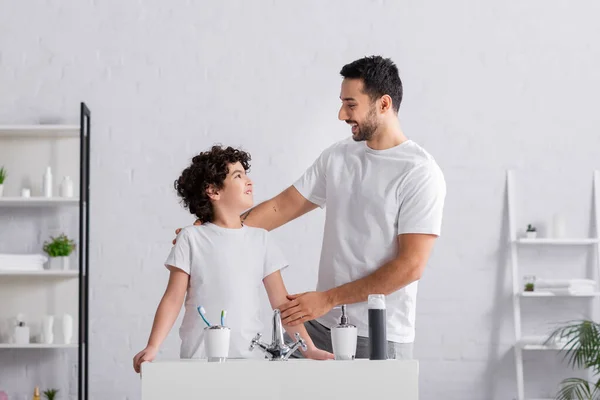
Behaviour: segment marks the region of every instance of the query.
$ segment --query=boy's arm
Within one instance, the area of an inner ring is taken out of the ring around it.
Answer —
[[[279,270],[272,273],[263,279],[263,282],[269,298],[270,303],[273,309],[286,302],[288,293]],[[333,359],[333,354],[316,348],[312,340],[308,334],[303,324],[294,327],[288,326],[284,326],[287,333],[293,338],[297,331],[305,341],[308,349],[305,351],[301,350],[305,357],[320,360]]]
[[[148,346],[154,346],[158,348],[162,343],[168,334],[178,316],[184,301],[189,281],[189,276],[186,272],[174,267],[169,267],[170,273],[169,281],[167,287],[159,305],[155,317],[151,333],[148,342]]]
[[[158,306],[155,316],[150,336],[146,348],[139,353],[134,358],[134,368],[138,373],[141,363],[145,361],[152,361],[156,355],[160,346],[173,326],[178,316],[185,298],[189,280],[189,275],[180,269],[169,266],[170,274],[168,284],[164,294]]]
[[[294,186],[290,186],[278,195],[271,199],[266,201],[247,211],[241,217],[241,221],[246,225],[265,229],[270,231],[279,227],[293,220],[318,207],[318,205],[311,202],[304,197]]]

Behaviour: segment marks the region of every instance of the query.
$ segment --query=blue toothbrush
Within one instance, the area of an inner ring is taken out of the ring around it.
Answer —
[[[222,310],[221,315],[221,326],[225,326],[225,319],[227,311],[226,310]]]
[[[198,312],[201,317],[208,327],[212,326],[211,325],[208,321],[205,316],[205,310],[203,306],[198,306],[200,307],[197,307]]]

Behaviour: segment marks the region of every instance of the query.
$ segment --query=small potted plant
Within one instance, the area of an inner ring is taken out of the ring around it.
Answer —
[[[43,392],[44,396],[47,400],[55,400],[56,396],[59,391],[58,389],[49,389]]]
[[[3,195],[4,182],[6,178],[6,170],[3,165],[1,168],[0,166],[0,197],[4,196]]]
[[[69,270],[69,256],[75,248],[75,243],[64,234],[62,234],[57,237],[51,237],[49,241],[44,242],[43,249],[48,255],[50,259],[49,263],[50,269],[58,269]]]
[[[526,237],[529,239],[535,239],[537,236],[537,231],[535,227],[531,224],[528,224],[528,226],[526,232]]]
[[[535,280],[536,280],[535,276],[531,275],[526,275],[528,276],[524,276],[524,291],[527,292],[533,292],[535,289]]]

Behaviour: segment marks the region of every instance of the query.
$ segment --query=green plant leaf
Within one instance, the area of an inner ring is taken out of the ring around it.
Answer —
[[[578,378],[569,378],[562,381],[561,387],[555,397],[556,400],[596,400],[596,398],[592,397],[594,391],[590,388],[590,383],[584,379]]]
[[[54,400],[56,396],[59,391],[58,389],[49,389],[43,392],[43,393],[47,400]]]
[[[64,234],[62,234],[57,237],[51,237],[52,240],[44,242],[43,247],[43,251],[47,253],[50,257],[54,257],[69,256],[75,248],[75,243]]]
[[[552,332],[546,342],[547,345],[557,339],[566,341],[562,348],[564,351],[564,359],[568,360],[568,364],[573,368],[583,369],[592,368],[595,373],[600,373],[600,325],[592,321],[583,320],[581,321],[572,321]]]

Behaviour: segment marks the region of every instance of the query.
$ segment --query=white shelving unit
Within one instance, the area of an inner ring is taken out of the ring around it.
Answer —
[[[30,271],[8,270],[0,270],[0,279],[3,277],[21,277],[44,278],[79,278],[79,271],[71,270],[48,270]]]
[[[593,206],[593,214],[595,218],[595,238],[541,238],[537,239],[517,238],[515,171],[507,171],[507,188],[510,255],[512,273],[513,299],[513,312],[515,332],[515,360],[518,400],[552,400],[550,399],[525,399],[525,384],[523,362],[523,351],[539,350],[544,351],[560,351],[563,346],[554,344],[545,344],[545,337],[522,336],[521,317],[521,299],[525,297],[538,298],[558,297],[565,298],[585,298],[594,299],[600,297],[600,292],[584,293],[557,294],[549,292],[539,291],[527,292],[523,290],[518,261],[518,250],[520,246],[593,246],[595,249],[598,272],[596,279],[597,285],[600,278],[600,171],[594,171],[593,180],[594,201]]]
[[[0,197],[0,207],[45,207],[66,206],[70,205],[77,206],[80,202],[79,198],[65,198],[55,197],[51,198],[39,197],[31,197],[27,198],[19,197]]]
[[[588,293],[584,292],[578,293],[577,292],[568,294],[557,293],[542,291],[536,291],[532,292],[523,292],[518,294],[519,296],[524,297],[596,297],[600,296],[600,292],[594,292]]]
[[[66,270],[15,270],[8,266],[0,270],[0,318],[12,318],[21,312],[25,314],[28,324],[35,327],[30,333],[33,342],[26,344],[11,344],[10,330],[0,337],[0,360],[4,351],[25,351],[36,348],[41,357],[45,357],[45,351],[62,351],[77,349],[74,365],[77,369],[77,400],[88,399],[88,365],[89,255],[89,215],[90,137],[91,113],[85,103],[80,103],[80,124],[0,125],[0,165],[7,166],[9,186],[4,189],[4,196],[0,196],[0,213],[10,218],[14,215],[20,218],[38,218],[41,214],[45,221],[54,219],[48,216],[57,216],[52,226],[70,224],[65,233],[76,241],[77,257],[72,257],[71,264],[74,269]],[[46,166],[52,166],[55,177],[54,190],[57,190],[60,175],[74,177],[79,186],[75,186],[75,192],[80,197],[39,197],[39,188],[34,187]],[[40,343],[37,320],[48,314],[56,316],[54,323],[55,327],[54,343],[48,344]],[[64,343],[62,336],[56,333],[62,332],[61,317],[66,313],[73,317],[73,336],[70,343]],[[21,187],[30,187],[32,197],[18,197]],[[74,218],[73,208],[78,208],[80,218]],[[69,380],[73,373],[68,370],[64,372]],[[44,231],[44,235],[48,234],[47,226]],[[33,224],[35,233],[37,226]]]
[[[14,344],[0,343],[0,349],[67,349],[78,348],[78,344],[48,344],[32,343],[25,345]]]
[[[597,244],[600,242],[599,239],[593,238],[583,238],[579,239],[575,238],[567,239],[562,239],[544,238],[534,239],[520,238],[515,241],[519,244],[524,245],[544,245],[567,246],[571,246],[586,245]]]
[[[5,137],[18,139],[41,138],[79,138],[80,134],[80,125],[49,125],[40,124],[38,125],[0,125],[0,137]]]

